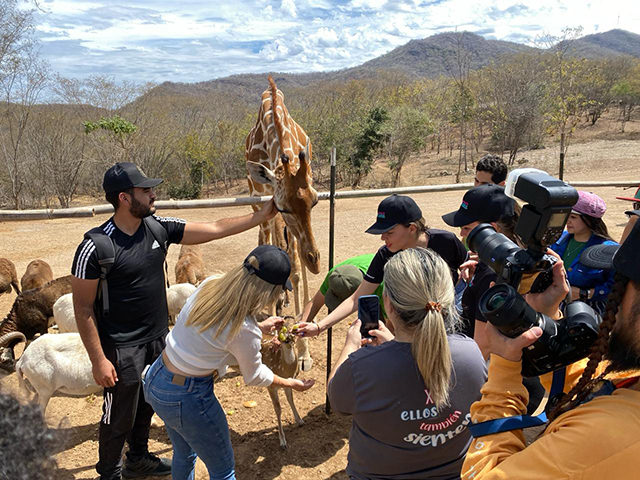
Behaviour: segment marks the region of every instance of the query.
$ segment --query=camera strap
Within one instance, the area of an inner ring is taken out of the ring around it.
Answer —
[[[473,437],[477,438],[488,435],[514,430],[544,425],[548,420],[545,411],[536,416],[526,415],[520,415],[496,419],[470,425],[468,427]],[[553,372],[552,383],[549,396],[550,399],[563,392],[566,374],[566,366]]]

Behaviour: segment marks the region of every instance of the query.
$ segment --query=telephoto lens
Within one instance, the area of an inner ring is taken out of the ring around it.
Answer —
[[[476,252],[481,260],[489,266],[492,270],[500,275],[504,268],[508,258],[520,250],[517,244],[504,235],[496,232],[490,224],[485,223],[479,225],[472,230],[468,237],[468,245],[471,251]]]
[[[507,284],[498,284],[487,290],[482,296],[479,301],[479,308],[484,317],[498,329],[503,334],[511,338],[515,338],[535,326],[540,326],[539,314],[533,308],[528,305],[523,297],[511,286]]]

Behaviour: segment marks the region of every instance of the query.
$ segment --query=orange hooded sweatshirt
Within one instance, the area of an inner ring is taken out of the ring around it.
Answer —
[[[608,480],[635,480],[640,478],[636,464],[640,456],[640,391],[622,387],[610,395],[598,397],[560,416],[550,424],[543,435],[527,447],[521,429],[481,437],[473,440],[462,469],[462,479],[467,480]],[[529,396],[522,384],[521,362],[512,362],[492,354],[487,382],[482,389],[482,399],[471,406],[472,422],[477,423],[499,418],[525,414]]]

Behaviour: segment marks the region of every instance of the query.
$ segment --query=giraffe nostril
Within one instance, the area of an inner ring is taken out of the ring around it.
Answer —
[[[312,252],[308,252],[307,255],[307,259],[310,264],[314,264],[317,260],[317,256],[316,254]]]

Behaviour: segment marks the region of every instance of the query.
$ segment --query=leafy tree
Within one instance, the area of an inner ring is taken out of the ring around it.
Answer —
[[[425,147],[427,138],[433,131],[430,120],[424,112],[406,105],[402,105],[394,109],[390,113],[389,119],[385,124],[383,131],[386,137],[385,148],[388,159],[389,166],[392,174],[392,186],[395,187],[399,184],[402,169],[406,161],[412,153],[416,153]]]
[[[123,161],[129,161],[129,152],[133,135],[138,130],[137,126],[118,115],[110,117],[102,117],[96,122],[87,121],[83,123],[85,133],[89,134],[98,130],[104,131],[111,140],[122,149]]]
[[[640,63],[638,63],[627,75],[612,87],[611,92],[614,99],[618,101],[621,112],[619,118],[621,125],[621,132],[624,132],[626,123],[630,120],[633,109],[640,104]]]
[[[355,144],[355,152],[350,156],[351,167],[356,177],[352,183],[352,187],[357,187],[363,177],[370,173],[375,153],[383,146],[384,136],[382,132],[383,125],[388,118],[388,112],[382,107],[374,107],[370,112],[363,129],[356,139]]]

